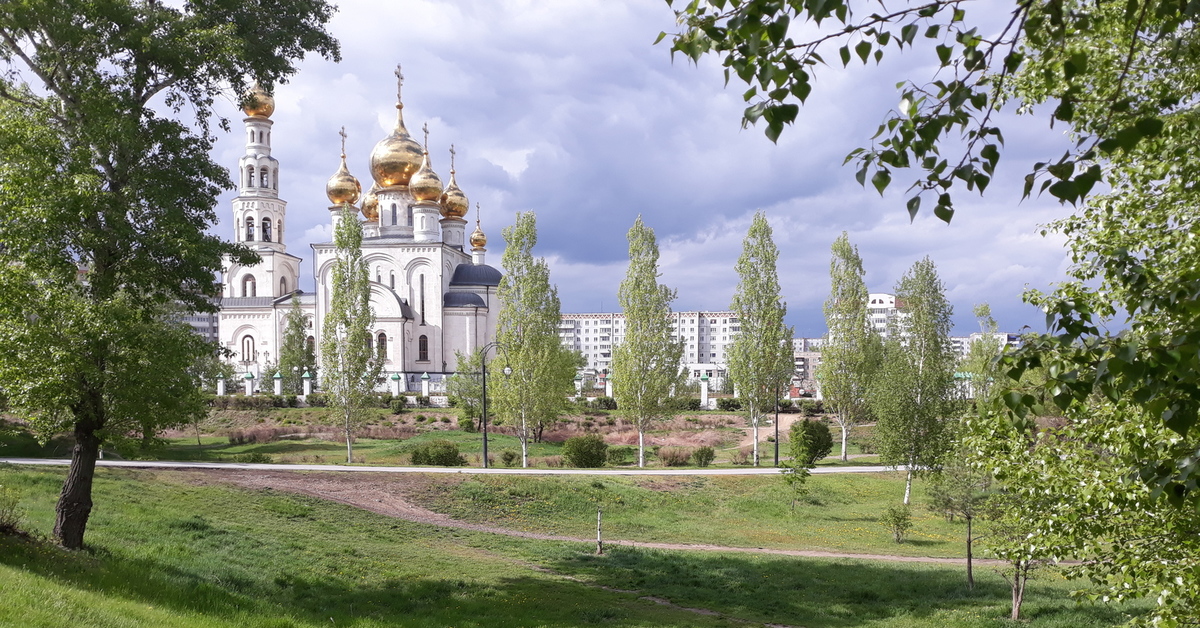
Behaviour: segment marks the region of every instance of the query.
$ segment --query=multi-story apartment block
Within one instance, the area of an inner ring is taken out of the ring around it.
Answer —
[[[1001,348],[1008,347],[1016,348],[1020,346],[1020,336],[1016,334],[998,332],[994,334],[988,334],[978,332],[965,336],[953,336],[949,339],[957,356],[965,357],[968,354],[971,344],[990,335],[1000,342]]]
[[[688,377],[696,379],[707,375],[711,386],[720,387],[726,375],[726,350],[740,330],[736,316],[730,311],[672,312],[675,337],[684,343],[682,362],[688,372]],[[559,334],[563,345],[581,353],[586,359],[586,369],[601,374],[611,369],[613,349],[624,340],[625,318],[623,313],[572,313],[560,315]]]

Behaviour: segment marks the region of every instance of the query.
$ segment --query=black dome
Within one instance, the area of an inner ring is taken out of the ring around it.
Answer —
[[[498,286],[502,276],[499,270],[487,265],[462,264],[456,267],[450,282],[451,286],[461,285],[466,286]]]

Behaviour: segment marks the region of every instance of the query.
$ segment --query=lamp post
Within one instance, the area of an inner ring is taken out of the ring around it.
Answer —
[[[493,348],[502,349],[501,344],[497,341],[486,344],[480,351],[481,355],[482,391],[481,415],[482,437],[482,462],[483,468],[489,468],[488,449],[488,443],[487,420],[488,416],[487,405],[487,362],[486,357],[488,350]],[[511,375],[512,371],[511,367],[505,365],[503,372],[506,376]]]

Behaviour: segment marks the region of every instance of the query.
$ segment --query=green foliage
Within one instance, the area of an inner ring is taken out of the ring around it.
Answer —
[[[256,464],[269,464],[273,462],[273,458],[269,454],[258,452],[250,452],[252,453],[238,454],[233,456],[233,462],[239,463]]]
[[[664,402],[672,411],[679,412],[696,412],[701,410],[700,405],[700,399],[696,397],[692,397],[688,396],[684,397],[677,396],[668,398]]]
[[[686,466],[691,459],[694,452],[692,448],[686,447],[666,446],[656,448],[655,455],[663,466],[673,467],[678,466]]]
[[[11,535],[19,532],[24,517],[24,513],[19,504],[21,496],[18,490],[9,486],[0,485],[0,535]]]
[[[597,396],[599,397],[592,398],[590,402],[591,407],[602,410],[618,410],[617,402],[614,398],[605,396]]]
[[[992,317],[989,304],[978,304],[974,309],[974,313],[980,324],[980,332],[984,335],[970,343],[967,355],[962,359],[960,368],[969,378],[969,391],[966,395],[975,401],[976,407],[993,405],[995,385],[1003,376],[999,361],[1005,345],[995,336],[999,327]]]
[[[417,408],[428,408],[432,406],[431,401],[429,396],[419,395],[414,397]]]
[[[634,458],[635,449],[630,446],[613,446],[608,448],[607,453],[607,463],[613,466],[622,465],[631,462]]]
[[[695,465],[699,467],[708,467],[714,460],[716,456],[716,453],[714,448],[710,446],[703,446],[696,448],[692,455],[692,459]]]
[[[437,440],[417,446],[411,453],[411,464],[416,465],[449,466],[462,466],[467,464],[466,458],[459,453],[458,444],[448,440]]]
[[[293,295],[290,308],[286,317],[279,357],[278,370],[282,378],[282,389],[286,394],[299,395],[303,393],[303,376],[306,372],[311,376],[313,387],[317,385],[318,374],[316,357],[308,342],[309,336],[313,333],[309,328],[309,319],[305,317],[301,309],[298,296]]]
[[[305,400],[307,405],[313,407],[328,407],[330,400],[327,394],[316,393],[307,395]]]
[[[743,244],[743,250],[735,267],[739,280],[730,308],[736,314],[741,330],[727,349],[728,372],[748,413],[753,432],[753,464],[759,463],[758,431],[763,413],[772,408],[783,390],[789,383],[794,370],[792,346],[793,329],[785,325],[786,305],[781,296],[777,266],[778,250],[764,212],[756,212]]]
[[[828,456],[832,449],[833,442],[831,433],[825,422],[808,419],[792,423],[789,432],[789,454],[793,459],[810,467],[820,460]]]
[[[452,407],[458,408],[460,417],[476,421],[481,418],[483,398],[483,371],[485,358],[480,348],[465,355],[456,351],[456,373],[448,379],[446,391]]]
[[[912,521],[911,510],[907,504],[901,504],[897,505],[889,505],[879,519],[880,524],[889,530],[893,536],[895,543],[899,544],[903,542],[905,536],[912,527]]]
[[[680,365],[683,349],[683,342],[676,339],[672,328],[671,303],[676,297],[675,291],[659,284],[658,247],[653,230],[645,225],[640,214],[628,233],[630,263],[618,293],[618,302],[625,316],[625,339],[615,347],[613,354],[613,378],[616,382],[614,395],[622,415],[633,423],[639,434],[639,466],[645,465],[644,434],[651,425],[673,416],[677,411],[670,401],[670,395],[675,387],[682,384],[683,374]]]
[[[407,411],[407,402],[403,397],[394,399],[389,403],[390,409],[393,415],[400,415]]]
[[[468,417],[460,417],[457,422],[459,429],[465,432],[472,433],[477,432],[475,421]]]
[[[572,467],[589,468],[603,467],[607,459],[608,445],[599,434],[585,434],[567,439],[563,446],[562,455]]]
[[[506,449],[501,452],[501,460],[506,467],[513,467],[520,459],[520,454],[514,450],[510,449]]]
[[[740,399],[733,397],[716,398],[717,408],[722,411],[736,412],[742,410],[742,402]]]

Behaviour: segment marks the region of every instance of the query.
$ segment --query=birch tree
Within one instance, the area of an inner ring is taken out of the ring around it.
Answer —
[[[771,229],[764,212],[756,212],[743,244],[743,251],[735,267],[740,279],[731,304],[740,324],[740,332],[727,350],[729,374],[747,411],[753,434],[753,454],[755,466],[759,465],[759,429],[764,413],[776,404],[794,369],[791,340],[793,335],[792,329],[784,324],[786,305],[781,297],[777,271],[778,250],[773,241]]]
[[[292,296],[291,306],[286,319],[284,332],[280,351],[278,367],[282,378],[282,388],[285,394],[300,395],[303,391],[303,373],[308,372],[314,379],[317,373],[316,356],[308,342],[309,330],[307,326],[308,320],[301,309],[298,297]]]
[[[335,419],[341,428],[346,442],[347,464],[352,462],[353,431],[370,417],[367,409],[381,366],[370,345],[374,314],[370,306],[370,290],[368,267],[362,256],[362,227],[352,206],[346,205],[342,210],[335,232],[336,257],[330,272],[330,306],[323,323],[322,338],[323,387],[330,396]]]
[[[879,365],[882,349],[882,342],[870,324],[868,308],[869,293],[863,278],[865,273],[857,248],[850,243],[847,233],[843,232],[833,243],[830,268],[831,288],[830,294],[824,305],[824,314],[829,331],[822,349],[822,361],[817,370],[817,377],[826,406],[833,410],[833,420],[841,430],[841,461],[848,460],[848,441],[852,428],[867,421],[869,417],[868,390]]]
[[[502,305],[498,317],[497,339],[502,367],[511,367],[512,375],[493,378],[497,414],[516,425],[521,447],[522,467],[528,467],[528,443],[538,424],[560,414],[573,387],[574,356],[561,345],[557,332],[560,315],[560,303],[556,288],[550,282],[548,266],[543,258],[535,258],[531,252],[537,241],[536,218],[534,212],[519,212],[513,225],[502,230],[507,245],[501,261],[505,272],[496,291]]]
[[[899,311],[885,348],[883,363],[871,394],[871,403],[876,417],[881,461],[888,465],[907,465],[904,503],[909,505],[914,474],[919,470],[935,468],[948,446],[947,415],[954,406],[954,355],[949,340],[952,310],[945,297],[944,286],[938,277],[934,263],[927,257],[914,264],[896,286],[896,300]]]
[[[628,233],[630,265],[617,293],[619,304],[625,316],[625,333],[623,341],[615,348],[613,359],[614,394],[620,413],[634,423],[638,433],[638,467],[645,467],[645,431],[651,424],[672,417],[675,412],[668,402],[674,387],[682,384],[682,362],[683,343],[675,339],[671,326],[671,302],[676,298],[676,292],[658,283],[660,275],[658,264],[659,253],[653,229],[646,226],[640,215]]]

